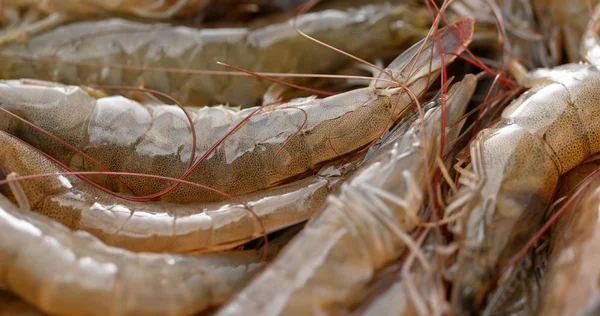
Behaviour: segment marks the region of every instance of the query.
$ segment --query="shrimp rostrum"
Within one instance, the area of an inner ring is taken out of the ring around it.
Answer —
[[[449,92],[447,119],[449,123],[446,131],[441,131],[441,108],[435,107],[425,113],[426,139],[421,138],[421,120],[413,121],[405,132],[399,128],[380,148],[374,157],[341,186],[339,194],[330,195],[325,206],[286,247],[270,266],[220,311],[220,315],[236,315],[242,312],[265,315],[294,314],[333,314],[337,311],[342,312],[363,297],[364,289],[376,270],[382,268],[398,257],[410,242],[407,234],[419,223],[418,212],[426,195],[424,191],[426,178],[425,163],[432,164],[432,156],[439,153],[439,138],[443,132],[447,133],[448,144],[452,142],[461,126],[458,122],[474,90],[476,79],[472,76],[468,76]],[[463,20],[445,27],[441,33],[441,42],[457,40],[456,53],[460,53],[471,37],[473,23],[469,20]]]
[[[271,109],[263,109],[256,113],[256,108],[234,111],[224,107],[190,110],[197,133],[197,157],[204,157],[196,163],[186,180],[210,186],[214,189],[234,195],[252,192],[282,183],[323,163],[355,151],[371,143],[395,120],[411,109],[411,100],[402,88],[388,82],[379,81],[366,87],[322,99],[312,97],[296,99]],[[48,84],[31,84],[26,81],[1,81],[0,86],[0,107],[16,114],[22,118],[66,141],[94,158],[111,171],[143,173],[177,178],[187,172],[192,151],[192,134],[184,114],[177,107],[160,105],[144,105],[122,97],[95,98],[79,87]],[[432,64],[425,63],[431,52],[441,49],[435,41],[427,40],[408,49],[388,67],[391,74],[420,97],[440,73],[440,66],[451,61],[456,57],[447,53],[445,60],[433,59]],[[55,143],[52,139],[23,123],[17,122],[8,127],[14,134],[76,170],[96,170],[97,166]],[[193,190],[188,187],[179,186],[163,199],[182,202],[223,200],[222,196],[206,190]],[[137,178],[124,180],[136,194],[153,194],[171,184],[165,181]],[[462,43],[458,34],[447,32],[446,41],[441,42],[443,51],[455,52]],[[115,191],[126,191],[119,183],[111,183],[113,178],[104,178],[106,182],[101,184]],[[414,55],[418,61],[413,65],[405,62]],[[226,136],[225,140],[211,152],[211,147]]]
[[[461,245],[456,264],[456,272],[452,296],[452,302],[456,312],[460,314],[478,311],[484,303],[487,294],[500,272],[533,235],[540,224],[551,202],[560,176],[600,150],[600,70],[593,64],[566,64],[550,69],[540,69],[521,76],[521,81],[532,88],[510,104],[502,113],[500,122],[489,128],[482,130],[470,144],[471,163],[462,173],[460,181],[463,185],[447,210],[447,215],[464,216],[452,227]]]

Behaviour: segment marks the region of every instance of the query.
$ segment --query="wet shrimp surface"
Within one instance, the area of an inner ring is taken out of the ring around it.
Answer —
[[[598,212],[600,204],[600,1],[405,0],[163,0],[4,0],[0,6],[0,315],[248,315],[591,315],[600,310]]]

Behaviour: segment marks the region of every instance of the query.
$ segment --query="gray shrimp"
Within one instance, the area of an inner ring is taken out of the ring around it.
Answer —
[[[0,47],[0,78],[34,78],[77,85],[93,83],[111,85],[142,86],[165,92],[186,105],[230,104],[248,107],[258,105],[270,83],[253,77],[244,76],[194,74],[194,70],[222,71],[227,69],[215,63],[220,61],[255,72],[327,74],[351,62],[349,58],[323,46],[313,43],[295,32],[292,19],[265,25],[261,22],[249,27],[199,29],[190,27],[141,23],[120,19],[110,19],[99,21],[87,21],[70,24],[30,38],[26,44],[12,43]],[[297,26],[308,34],[335,47],[362,58],[380,56],[386,52],[393,57],[398,48],[410,46],[424,35],[431,23],[427,10],[423,7],[413,7],[406,4],[372,4],[348,8],[341,2],[344,9],[331,9],[305,14],[297,18]],[[367,33],[377,36],[352,36]],[[299,77],[294,83],[305,83]]]
[[[428,175],[425,174],[424,151],[429,152],[428,163],[433,163],[433,157],[440,152],[441,108],[435,107],[425,113],[426,141],[421,138],[421,124],[419,120],[407,125],[409,130],[398,129],[368,162],[363,167],[341,186],[339,194],[331,195],[321,212],[314,216],[301,233],[292,240],[269,267],[219,311],[218,315],[237,315],[242,312],[261,315],[346,313],[349,305],[355,304],[363,298],[365,288],[375,272],[399,257],[408,246],[412,250],[409,234],[419,222],[418,213],[426,195],[424,191]],[[468,75],[462,82],[453,86],[449,93],[447,117],[448,123],[446,148],[450,148],[462,124],[452,124],[462,120],[461,116],[475,88],[476,82],[474,76]],[[466,35],[472,31],[472,21],[462,23]],[[458,26],[452,23],[449,28]]]

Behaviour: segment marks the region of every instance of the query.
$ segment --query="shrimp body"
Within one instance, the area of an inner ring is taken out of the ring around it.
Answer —
[[[120,200],[95,188],[75,177],[50,177],[27,180],[23,185],[23,190],[35,212],[46,216],[74,230],[84,230],[94,235],[106,244],[138,252],[205,252],[232,248],[263,235],[263,227],[269,232],[307,219],[319,209],[329,193],[341,180],[346,169],[330,167],[330,173],[335,172],[340,175],[311,176],[293,183],[238,197],[253,209],[255,216],[237,202],[227,200],[219,203],[198,203],[182,204],[165,201],[139,202]],[[4,132],[0,132],[0,176],[14,172],[22,176],[66,172],[36,150]]]
[[[264,109],[248,118],[256,109],[252,108],[237,112],[226,108],[204,108],[191,112],[198,136],[196,157],[201,157],[218,141],[234,130],[216,150],[208,155],[186,179],[234,195],[252,192],[278,184],[291,177],[304,173],[325,162],[357,150],[375,140],[393,122],[409,111],[412,101],[402,88],[379,82],[373,85],[322,99],[311,97],[292,100],[269,111]],[[48,84],[28,84],[24,81],[2,81],[0,85],[0,106],[65,140],[95,158],[111,171],[117,171],[155,174],[177,178],[187,171],[192,145],[192,135],[182,111],[172,106],[148,106],[120,97],[94,98],[79,87]],[[429,38],[407,50],[388,66],[388,71],[418,96],[424,92],[440,73],[440,67],[453,61],[457,56],[448,54],[444,59],[434,58],[431,64],[420,63],[415,67],[403,63],[418,53],[423,42],[427,47],[418,55],[419,61],[428,59],[440,49],[436,40]],[[95,168],[28,126],[13,126],[10,129],[17,135],[65,164],[81,170],[87,170]],[[214,201],[223,200],[222,196],[212,192],[180,186],[163,198],[177,202]],[[138,194],[151,194],[167,187],[171,183],[138,178],[125,181]],[[462,49],[459,32],[447,32],[447,40],[441,49],[451,52]],[[121,190],[116,184],[101,183],[110,189]]]
[[[600,3],[598,0],[577,0],[566,2],[559,0],[547,0],[537,1],[532,1],[533,8],[540,23],[541,33],[549,43],[550,49],[555,55],[556,62],[566,59],[570,62],[579,62],[583,57],[580,53],[580,42],[586,30],[587,24],[591,15],[589,5],[595,6]],[[566,58],[563,58],[562,53],[563,49],[566,53]]]
[[[390,266],[382,273],[378,273],[377,278],[369,290],[369,295],[355,310],[352,314],[367,316],[392,315],[441,315],[448,309],[445,303],[445,288],[438,268],[441,264],[431,246],[435,245],[435,238],[427,237],[430,232],[426,232],[421,236],[425,239],[423,248],[427,260],[434,268],[427,269],[418,262],[414,256],[410,256],[399,270],[397,265]]]
[[[147,24],[118,19],[87,21],[70,24],[29,39],[27,44],[13,43],[0,48],[0,73],[3,78],[34,78],[72,84],[96,83],[114,85],[143,86],[167,93],[184,104],[202,106],[215,103],[228,103],[247,107],[257,105],[271,82],[247,76],[189,74],[186,70],[228,70],[215,62],[220,61],[252,71],[286,73],[331,73],[351,61],[347,57],[305,39],[294,30],[292,20],[266,25],[260,24],[246,28],[230,28],[202,29],[164,24]],[[370,58],[383,52],[411,45],[426,31],[429,24],[429,16],[425,8],[412,8],[406,5],[373,4],[355,8],[333,9],[305,14],[297,18],[297,26],[308,34],[340,49],[363,58]],[[349,40],[349,34],[364,34],[368,32],[378,36],[361,36],[358,40]],[[176,72],[167,72],[165,68],[174,68]],[[138,69],[126,69],[121,66],[132,66]]]
[[[81,231],[75,232],[41,215],[17,208],[4,196],[0,194],[0,287],[9,290],[46,313],[66,315],[182,315],[197,312],[213,304],[220,303],[246,282],[260,264],[259,254],[255,252],[239,252],[189,257],[166,254],[139,254],[107,246],[89,234]]]
[[[433,155],[439,153],[441,111],[439,107],[426,112],[425,119],[427,139],[422,142],[420,120],[406,125],[406,132],[400,128],[393,133],[370,161],[341,186],[339,194],[330,196],[325,206],[286,247],[274,262],[220,311],[219,315],[238,315],[243,312],[264,315],[315,314],[333,314],[337,310],[341,313],[351,305],[357,303],[364,296],[364,290],[376,271],[400,256],[406,246],[403,238],[419,223],[418,214],[424,198],[425,175],[423,150],[429,149],[428,163],[432,162]],[[448,121],[458,120],[474,90],[476,81],[473,76],[467,76],[464,81],[451,89],[448,103]],[[454,127],[446,131],[450,142],[457,134],[462,124],[447,124]]]
[[[471,163],[460,179],[464,185],[447,210],[449,215],[460,209],[465,216],[454,229],[462,245],[458,255],[456,278],[453,288],[452,301],[456,312],[460,314],[479,310],[491,286],[508,262],[535,232],[552,200],[559,176],[577,165],[592,154],[600,151],[600,107],[598,101],[600,97],[600,70],[590,64],[569,64],[551,69],[541,69],[532,73],[534,87],[525,93],[505,109],[499,122],[493,126],[480,132],[470,145]]]
[[[125,14],[135,15],[148,18],[155,17],[159,17],[168,18],[180,14],[185,14],[188,10],[199,9],[209,1],[203,0],[144,0],[87,0],[83,1],[79,0],[4,0],[0,9],[16,9],[33,7],[48,14],[56,13],[60,12],[71,17],[88,17],[98,15],[103,11]]]
[[[597,281],[600,275],[600,270],[597,263],[600,252],[600,232],[598,208],[600,204],[600,181],[594,180],[583,192],[576,202],[572,204],[553,226],[552,232],[549,261],[542,283],[542,291],[540,315],[592,315],[598,312],[600,305],[600,294]],[[568,173],[561,180],[563,187],[578,189],[584,179],[589,173],[599,166],[594,163],[588,163],[577,167]]]

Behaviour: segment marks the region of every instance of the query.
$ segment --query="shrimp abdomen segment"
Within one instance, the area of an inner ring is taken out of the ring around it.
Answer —
[[[549,154],[553,156],[561,174],[573,168],[591,154],[600,151],[600,124],[596,118],[600,115],[600,108],[597,104],[600,93],[594,93],[600,81],[600,74],[595,67],[587,65],[578,65],[575,70],[577,74],[566,73],[559,82],[549,83],[537,88],[537,92],[524,97],[506,110],[502,116],[503,120],[520,126],[538,137],[547,144]]]
[[[453,304],[459,311],[477,310],[483,302],[493,282],[508,262],[531,237],[542,220],[551,201],[557,185],[558,177],[579,164],[592,154],[600,151],[600,88],[600,71],[594,66],[583,64],[571,64],[534,72],[532,76],[542,79],[539,84],[511,104],[502,114],[502,120],[494,126],[481,132],[471,145],[471,164],[470,169],[477,180],[462,188],[458,195],[470,201],[464,208],[468,216],[464,238],[465,248],[461,250],[458,259],[459,270],[453,291]],[[469,183],[468,178],[474,179],[466,174],[462,177]]]
[[[531,233],[531,227],[541,220],[552,199],[559,175],[555,163],[547,151],[545,144],[536,137],[516,124],[500,128],[485,130],[478,135],[471,149],[473,169],[480,168],[485,180],[479,192],[474,194],[468,220],[465,224],[464,247],[459,256],[457,273],[460,277],[455,282],[453,300],[463,306],[475,306],[483,301],[489,287],[495,279],[495,269],[506,265],[512,254],[525,244]]]

